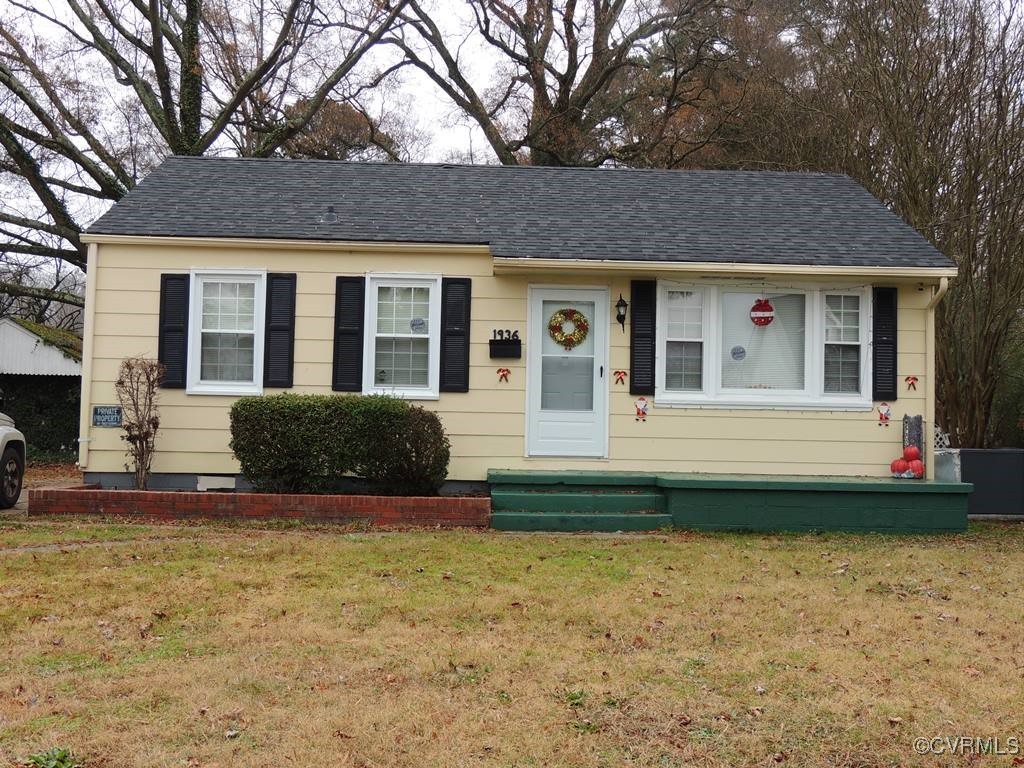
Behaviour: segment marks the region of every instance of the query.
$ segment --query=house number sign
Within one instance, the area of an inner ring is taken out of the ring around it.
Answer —
[[[496,340],[519,340],[519,330],[499,329],[492,329],[492,338]]]

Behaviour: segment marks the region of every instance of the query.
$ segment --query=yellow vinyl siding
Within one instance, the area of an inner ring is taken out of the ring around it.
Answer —
[[[629,301],[631,274],[589,271],[582,273],[493,274],[492,259],[485,252],[454,248],[449,255],[434,247],[419,255],[405,246],[393,255],[374,249],[339,248],[335,251],[302,248],[102,243],[93,247],[98,254],[90,269],[91,305],[88,310],[86,351],[91,351],[83,384],[84,468],[91,472],[124,472],[125,455],[118,430],[89,428],[91,405],[116,403],[113,385],[122,358],[135,355],[156,357],[160,274],[201,269],[259,268],[297,274],[297,297],[294,392],[330,393],[335,276],[379,272],[426,272],[473,278],[469,393],[441,393],[439,400],[421,403],[441,415],[452,441],[451,479],[482,480],[490,468],[645,470],[826,475],[884,475],[901,446],[901,418],[905,413],[926,415],[930,379],[926,345],[931,287],[908,282],[899,289],[898,347],[899,391],[890,428],[878,426],[877,411],[841,411],[659,407],[655,397],[646,423],[636,423],[629,387],[614,384],[613,370],[629,370],[629,326],[623,331],[609,311],[609,459],[546,459],[525,457],[527,328],[527,291],[530,284],[606,288],[613,305],[620,293]],[[161,392],[162,421],[154,472],[233,473],[239,469],[228,447],[228,412],[235,397],[186,394],[183,390]],[[488,344],[493,329],[518,330],[523,340],[522,360],[491,360]],[[902,379],[908,375],[918,376],[917,392],[907,392]],[[498,382],[498,367],[510,368],[509,383]],[[837,278],[827,275],[821,285],[834,287]],[[649,280],[657,274],[636,275]]]

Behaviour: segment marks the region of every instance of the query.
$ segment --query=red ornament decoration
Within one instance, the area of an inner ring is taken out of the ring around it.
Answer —
[[[909,470],[913,475],[913,477],[919,479],[924,477],[925,471],[925,467],[922,461],[918,460],[909,461]]]
[[[918,380],[917,376],[910,375],[905,378],[905,382],[907,385],[908,392],[911,390],[916,391],[916,387]]]
[[[509,382],[510,369],[502,367],[504,368],[497,368],[498,382]]]
[[[906,473],[909,467],[909,462],[901,458],[893,460],[890,466],[890,469],[893,476],[901,476]]]
[[[773,306],[768,299],[762,298],[755,301],[750,312],[750,318],[754,325],[759,327],[763,327],[771,324],[775,317],[775,311]]]
[[[625,370],[615,370],[613,373],[615,379],[615,383],[619,385],[623,385],[628,374]]]
[[[921,459],[921,453],[919,448],[915,445],[909,445],[904,448],[903,457],[907,462],[912,462]]]

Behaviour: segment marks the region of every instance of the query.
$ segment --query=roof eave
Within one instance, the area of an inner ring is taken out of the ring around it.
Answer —
[[[851,277],[882,277],[890,279],[933,280],[956,277],[957,267],[844,265],[754,263],[675,261],[660,261],[494,257],[494,274],[520,274],[539,270],[585,271],[627,271],[634,273],[726,274],[740,276],[773,275]]]
[[[79,240],[88,244],[133,245],[174,245],[180,247],[233,248],[320,251],[332,251],[345,250],[367,252],[396,253],[490,255],[488,244],[472,243],[382,241],[363,241],[332,239],[321,240],[223,237],[195,237],[111,234],[87,232]]]

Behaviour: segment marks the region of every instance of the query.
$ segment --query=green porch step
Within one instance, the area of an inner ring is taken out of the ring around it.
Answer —
[[[619,514],[609,513],[541,514],[525,512],[493,512],[491,519],[491,527],[498,530],[511,531],[591,532],[650,531],[666,528],[672,525],[672,517],[667,514]]]
[[[839,477],[583,471],[491,470],[488,474],[492,493],[493,527],[503,530],[583,531],[652,530],[669,527],[711,530],[806,531],[834,530],[903,533],[948,533],[967,529],[967,495],[972,488],[971,484],[870,477]]]

